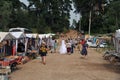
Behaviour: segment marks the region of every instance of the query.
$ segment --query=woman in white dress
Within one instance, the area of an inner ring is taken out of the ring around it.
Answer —
[[[62,40],[59,51],[60,54],[66,54],[67,52],[66,43],[65,45],[65,40]]]

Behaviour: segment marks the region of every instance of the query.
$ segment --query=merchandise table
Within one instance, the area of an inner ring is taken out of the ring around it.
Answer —
[[[13,71],[16,67],[16,66],[22,59],[22,57],[20,56],[8,56],[6,57],[2,60],[0,60],[0,66],[3,67],[10,66],[11,71]]]

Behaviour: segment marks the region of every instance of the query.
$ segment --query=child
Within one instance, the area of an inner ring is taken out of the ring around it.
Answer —
[[[42,62],[45,66],[46,62],[46,58],[47,50],[48,50],[46,45],[45,42],[42,42],[42,43],[39,50],[40,50],[39,53],[41,55],[42,59]]]

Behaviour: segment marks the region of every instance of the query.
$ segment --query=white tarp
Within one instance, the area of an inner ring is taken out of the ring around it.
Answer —
[[[4,40],[8,40],[15,39],[15,37],[8,32],[0,32],[0,42]]]
[[[37,38],[38,36],[38,34],[37,33],[33,33],[32,36],[32,38]]]
[[[119,29],[117,30],[116,31],[115,35],[116,39],[118,37],[120,37],[120,29]]]
[[[25,34],[22,32],[10,32],[10,34],[11,34],[15,37],[16,41],[16,53],[17,53],[18,41],[18,39],[23,38],[25,38]]]
[[[39,34],[39,38],[42,38],[40,39],[44,38],[48,38],[54,36],[56,34],[50,33],[46,34]]]
[[[26,34],[27,39],[28,38],[32,38],[32,34]]]
[[[119,29],[117,31],[116,29],[115,37],[115,41],[114,39],[115,43],[114,41],[115,45],[114,43],[116,51],[116,52],[120,53],[120,29]]]
[[[56,34],[52,33],[48,33],[49,35],[54,36]]]
[[[46,38],[48,38],[54,36],[56,34],[50,33],[46,34],[44,34]]]
[[[25,38],[25,34],[22,32],[10,32],[16,39]]]
[[[55,34],[50,33],[46,34],[42,34],[33,33],[29,34],[26,34],[26,37],[31,38],[37,38],[37,37],[41,39],[44,38],[46,38],[54,36]]]
[[[41,39],[45,37],[45,35],[43,34],[39,34],[39,38],[41,38]]]
[[[31,38],[35,38],[39,37],[37,33],[32,33],[30,34],[26,34],[26,37]]]
[[[49,38],[51,35],[52,34],[45,34],[46,38]]]

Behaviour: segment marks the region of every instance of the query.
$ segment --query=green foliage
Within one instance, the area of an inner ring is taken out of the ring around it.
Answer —
[[[37,31],[40,33],[49,32],[62,32],[63,29],[61,28],[68,27],[69,27],[69,19],[70,17],[69,12],[71,8],[71,4],[70,6],[71,1],[69,0],[57,0],[59,1],[54,0],[48,1],[44,0],[38,1],[40,0],[29,0],[30,4],[31,3],[29,7],[30,11],[31,10],[31,6],[35,5],[33,6],[35,6],[34,10],[35,8],[34,12],[35,12],[37,16],[37,20],[38,24],[37,27],[42,28],[42,32],[41,30]],[[44,28],[45,27],[47,28]],[[51,28],[48,28],[49,27]]]
[[[69,26],[71,24],[69,24],[71,5],[72,1],[74,2],[74,5],[76,9],[75,12],[81,14],[82,17],[80,22],[81,22],[81,30],[83,30],[87,33],[88,32],[89,20],[89,15],[90,11],[92,11],[91,26],[91,34],[100,33],[109,33],[113,32],[117,29],[120,28],[120,6],[120,0],[110,0],[110,3],[108,4],[107,0],[28,0],[29,1],[29,5],[27,6],[19,0],[0,0],[0,28],[5,31],[6,30],[13,27],[23,27],[33,29],[34,32],[42,33],[55,32],[53,33],[60,32],[67,32],[68,29],[70,29]],[[74,21],[73,25],[75,25],[76,29],[79,30],[80,23],[78,23]],[[103,7],[102,4],[106,4],[107,5]],[[71,29],[74,29],[74,26],[72,26]]]
[[[69,13],[71,9],[71,0],[28,0],[29,4],[27,7],[24,3],[20,2],[20,0],[1,0],[0,3],[0,8],[1,12],[0,13],[2,12],[2,18],[4,14],[5,17],[3,21],[2,19],[2,24],[6,26],[5,28],[4,26],[5,30],[7,26],[8,28],[17,27],[21,27],[30,28],[34,30],[34,31],[39,33],[56,32],[62,32],[64,29],[65,26],[65,29],[69,29],[69,21],[70,15]],[[1,23],[0,25],[2,26]],[[8,6],[5,6],[6,5]]]
[[[119,19],[120,21],[120,1],[118,0],[111,0],[109,4],[108,0],[73,0],[74,4],[75,4],[76,12],[81,14],[82,15],[81,26],[82,30],[85,30],[83,31],[88,32],[89,17],[90,9],[92,12],[92,16],[91,20],[92,18],[91,27],[91,31],[92,35],[94,33],[109,33],[113,32],[117,29],[120,28],[120,24]],[[77,29],[79,28],[77,27],[76,27]]]
[[[120,1],[118,0],[113,0],[110,5],[109,4],[108,10],[106,14],[108,20],[108,24],[110,24],[110,26],[114,26],[114,29],[116,29],[120,28],[120,21],[119,23],[120,17],[120,7],[119,9],[120,5]]]
[[[8,23],[9,24],[11,12],[12,12],[12,3],[9,1],[1,1],[0,6],[0,12],[1,18],[0,23],[1,23],[3,28],[1,29],[6,30],[7,28]]]

